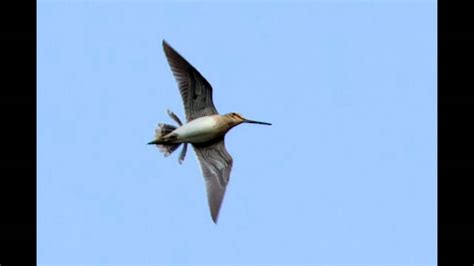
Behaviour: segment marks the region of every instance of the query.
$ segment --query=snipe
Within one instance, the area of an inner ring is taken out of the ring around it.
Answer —
[[[233,161],[224,144],[225,134],[232,128],[242,123],[250,123],[268,125],[272,124],[247,119],[234,112],[219,116],[212,99],[212,87],[200,73],[169,45],[163,40],[163,48],[169,64],[177,82],[184,106],[187,121],[184,125],[176,114],[168,110],[170,117],[177,123],[178,127],[172,125],[160,123],[156,131],[155,139],[147,144],[156,145],[165,156],[171,155],[182,143],[183,147],[178,159],[181,164],[185,157],[188,143],[192,145],[199,161],[203,175],[205,179],[209,207],[213,221],[216,223],[226,188],[228,183]]]

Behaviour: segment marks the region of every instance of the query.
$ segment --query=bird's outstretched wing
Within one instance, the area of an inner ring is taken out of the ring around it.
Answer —
[[[208,201],[209,206],[214,223],[216,223],[227,185],[229,181],[229,178],[233,162],[232,158],[225,148],[224,138],[222,137],[209,143],[197,144],[192,144],[200,164],[203,175],[205,179]]]
[[[213,103],[212,96],[212,88],[208,81],[189,63],[179,54],[165,41],[163,39],[163,45],[164,51],[171,69],[176,80],[182,97],[187,120],[188,122],[194,119],[204,116],[213,115],[218,113]]]

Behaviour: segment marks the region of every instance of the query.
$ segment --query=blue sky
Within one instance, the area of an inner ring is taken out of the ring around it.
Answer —
[[[37,209],[38,263],[43,264],[223,264],[270,263],[436,265],[436,1],[259,1],[206,2],[186,1],[39,1],[37,11],[38,25],[37,109],[38,127]],[[234,158],[234,165],[217,226],[210,218],[203,180],[194,152],[190,149],[183,165],[178,165],[176,153],[166,159],[155,147],[146,145],[153,137],[157,122],[172,122],[165,112],[169,108],[184,118],[181,99],[161,46],[164,38],[202,73],[213,86],[216,108],[222,113],[236,111],[251,119],[271,122],[274,126],[242,125],[230,131],[226,138],[227,149]]]

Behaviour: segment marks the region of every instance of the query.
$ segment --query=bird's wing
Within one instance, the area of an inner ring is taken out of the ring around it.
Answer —
[[[224,138],[222,137],[211,143],[197,144],[192,144],[200,164],[203,175],[205,179],[207,193],[209,206],[214,223],[216,223],[227,185],[229,181],[229,178],[233,162],[232,158],[225,148]]]
[[[212,88],[208,81],[189,63],[179,54],[165,41],[163,39],[163,45],[164,51],[171,69],[176,80],[182,97],[187,120],[188,122],[194,119],[204,116],[213,115],[218,113],[213,103],[212,96]]]

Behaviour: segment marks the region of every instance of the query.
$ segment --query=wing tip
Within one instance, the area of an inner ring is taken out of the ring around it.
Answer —
[[[220,200],[217,202],[209,202],[210,206],[211,217],[214,224],[217,224],[221,207],[222,205],[223,199],[223,195]]]
[[[185,69],[186,69],[193,66],[179,53],[178,53],[164,38],[162,42],[163,46],[163,50],[170,65],[172,69],[173,74],[176,75],[175,71],[180,68]]]
[[[166,51],[170,49],[171,47],[165,39],[162,40],[162,45],[165,52],[166,54]]]
[[[213,223],[217,225],[218,219],[218,212],[216,213],[211,213],[211,216]]]
[[[162,41],[163,49],[168,59],[169,57],[170,56],[174,54],[178,54],[170,44],[164,39]]]

